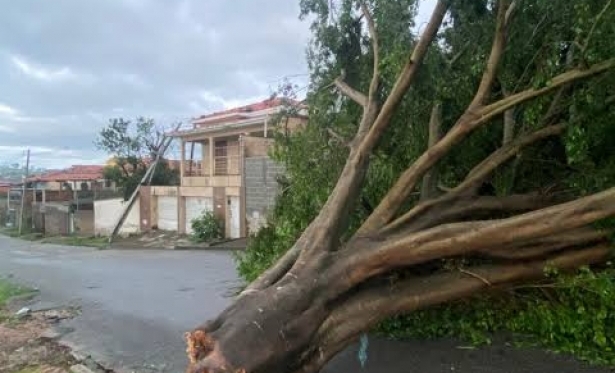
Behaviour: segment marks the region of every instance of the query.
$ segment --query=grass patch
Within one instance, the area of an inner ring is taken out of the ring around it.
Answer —
[[[0,228],[0,234],[11,237],[16,238],[18,238],[29,241],[35,241],[40,239],[44,236],[40,233],[32,232],[26,230],[22,232],[21,236],[20,236],[17,228]]]
[[[29,366],[25,368],[24,368],[17,373],[42,373],[44,372],[41,366]]]
[[[29,293],[31,291],[28,289],[23,287],[17,286],[4,279],[0,278],[0,308],[5,306],[6,302],[11,298]]]
[[[20,236],[16,228],[0,228],[0,234],[14,238],[18,238],[22,240],[42,243],[47,244],[53,244],[71,246],[92,247],[101,249],[108,247],[108,237],[96,236],[78,236],[74,235],[68,236],[46,236],[40,233],[32,232],[24,232]]]
[[[36,294],[34,290],[24,287],[16,285],[1,277],[0,278],[0,323],[10,322],[11,318],[11,315],[5,312],[5,307],[10,299],[25,297],[27,298]]]
[[[101,237],[65,236],[52,236],[50,237],[44,237],[39,240],[42,243],[72,246],[92,247],[102,249],[108,246],[108,237]]]

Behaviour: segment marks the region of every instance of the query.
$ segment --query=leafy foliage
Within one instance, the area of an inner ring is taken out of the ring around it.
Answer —
[[[205,211],[199,217],[192,220],[191,223],[193,240],[197,242],[211,242],[211,241],[223,238],[223,226],[222,221],[213,214],[213,212]]]
[[[306,130],[292,135],[279,134],[272,157],[286,166],[286,176],[269,227],[258,233],[244,254],[237,257],[240,274],[250,282],[286,251],[317,214],[335,184],[348,153],[347,145],[357,129],[361,108],[331,88],[331,82],[343,72],[347,84],[365,93],[371,77],[373,59],[356,1],[301,0],[302,17],[311,19],[312,41],[308,53],[311,84],[306,100],[309,107],[309,124]],[[475,342],[486,342],[490,332],[505,331],[530,335],[531,341],[599,363],[615,363],[612,314],[615,288],[612,269],[597,273],[587,269],[576,275],[559,275],[554,278],[549,298],[542,290],[523,290],[465,301],[395,318],[383,324],[380,330],[388,335],[425,337],[460,336]],[[427,145],[427,125],[432,106],[437,102],[443,106],[443,130],[449,130],[473,97],[491,47],[494,24],[495,0],[464,1],[453,1],[449,16],[436,44],[431,47],[417,80],[406,95],[389,128],[372,157],[359,204],[351,217],[349,236],[373,209],[403,170],[423,152]],[[497,170],[490,181],[499,196],[556,187],[572,195],[583,195],[615,185],[615,153],[612,146],[615,140],[615,74],[609,74],[527,103],[514,109],[515,134],[527,133],[550,124],[563,123],[567,125],[566,134],[522,151],[517,158]],[[530,88],[542,87],[553,75],[612,57],[615,46],[615,8],[605,8],[605,2],[556,2],[541,0],[518,3],[508,34],[509,40],[491,97],[498,98]],[[406,63],[408,46],[415,42],[417,28],[414,21],[418,1],[369,0],[368,4],[378,27],[381,77],[380,99],[389,92],[402,65]],[[473,167],[502,144],[503,122],[501,117],[472,134],[438,165],[440,185],[456,186]],[[615,223],[608,221],[602,228],[615,228]]]
[[[104,178],[113,181],[122,189],[125,199],[128,199],[139,184],[146,172],[150,161],[154,159],[160,149],[161,141],[164,136],[163,128],[158,128],[153,120],[140,117],[133,122],[122,118],[114,118],[109,121],[109,125],[101,130],[95,143],[98,148],[113,156],[112,164],[108,165],[103,172]],[[161,159],[155,170],[152,180],[152,185],[177,185],[179,181],[179,171],[169,167],[167,160]]]
[[[505,332],[512,333],[513,341],[524,344],[544,346],[556,352],[570,353],[584,360],[599,364],[611,365],[615,364],[615,271],[610,266],[606,271],[594,272],[585,267],[576,275],[551,273],[551,282],[533,288],[517,290],[513,297],[502,294],[466,300],[455,303],[396,317],[382,324],[377,331],[388,336],[398,338],[419,338],[460,337],[475,344],[491,343],[491,335],[495,332]]]

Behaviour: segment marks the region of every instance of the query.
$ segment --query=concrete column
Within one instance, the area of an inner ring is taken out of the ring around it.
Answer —
[[[246,198],[246,186],[245,163],[245,137],[242,135],[240,135],[239,140],[240,154],[239,161],[240,183],[240,233],[241,237],[247,237],[248,234],[247,229],[247,221]]]
[[[210,158],[209,156],[210,168],[210,177],[213,177],[215,173],[215,162],[214,158],[215,154],[215,141],[213,137],[209,137],[208,141],[210,145],[209,148],[209,152]]]
[[[187,233],[186,210],[186,197],[182,196],[181,194],[181,190],[179,190],[178,193],[178,233],[181,234],[185,234]]]
[[[180,152],[181,156],[180,157],[180,185],[184,186],[183,185],[183,180],[185,176],[185,140],[181,138],[180,147]]]

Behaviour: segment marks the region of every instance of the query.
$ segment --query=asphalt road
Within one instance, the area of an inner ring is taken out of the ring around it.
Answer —
[[[63,341],[106,366],[121,372],[183,372],[186,366],[185,347],[182,337],[183,333],[206,319],[213,317],[231,301],[230,295],[239,284],[229,252],[213,252],[146,250],[104,250],[36,244],[12,239],[0,236],[0,275],[10,275],[18,282],[40,289],[34,309],[61,306],[77,306],[82,310],[79,316],[62,324],[62,328],[70,332],[63,337]],[[462,348],[456,341],[437,341],[393,342],[370,338],[366,365],[361,367],[357,358],[357,346],[352,346],[328,365],[324,372],[407,373],[442,373],[446,372],[479,373],[560,373],[573,372],[602,373],[610,370],[589,367],[570,358],[535,350],[520,350],[498,346],[475,350]]]

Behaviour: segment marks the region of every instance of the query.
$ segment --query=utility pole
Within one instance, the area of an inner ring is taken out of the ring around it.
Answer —
[[[30,153],[30,149],[27,149],[26,163],[25,172],[23,178],[22,184],[21,203],[20,212],[18,233],[21,237],[23,223],[24,211],[25,200],[26,192],[27,180],[29,176]]]

